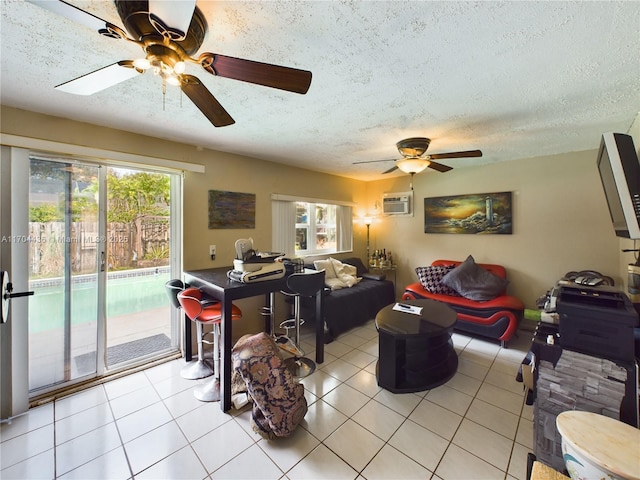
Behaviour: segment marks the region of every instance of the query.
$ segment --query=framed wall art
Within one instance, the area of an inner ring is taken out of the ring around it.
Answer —
[[[473,194],[424,198],[424,233],[475,234],[512,234],[512,192]]]
[[[256,194],[213,190],[209,190],[208,195],[208,229],[251,229],[255,228]]]

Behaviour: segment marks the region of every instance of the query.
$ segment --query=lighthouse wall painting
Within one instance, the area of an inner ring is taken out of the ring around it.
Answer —
[[[424,198],[425,233],[485,234],[512,234],[512,192],[499,192]]]

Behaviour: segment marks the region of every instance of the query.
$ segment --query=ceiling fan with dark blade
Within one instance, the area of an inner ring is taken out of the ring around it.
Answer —
[[[425,155],[431,141],[429,138],[421,137],[414,137],[402,140],[396,143],[396,147],[403,158],[399,159],[373,160],[367,161],[353,162],[357,164],[383,162],[395,161],[397,163],[392,167],[382,173],[384,174],[391,173],[397,169],[401,170],[412,175],[421,172],[427,168],[430,168],[443,173],[453,169],[452,167],[433,161],[435,160],[452,158],[475,157],[481,157],[483,153],[479,150],[431,154]]]
[[[197,63],[210,74],[305,95],[310,86],[312,75],[310,71],[269,64],[207,52],[193,57],[201,46],[207,33],[207,23],[195,0],[114,0],[119,15],[127,31],[61,0],[26,0],[32,3],[84,25],[107,37],[129,41],[139,45],[144,51],[144,58],[120,61],[56,86],[58,90],[80,95],[90,95],[115,85],[150,69],[162,79],[163,89],[169,84],[179,86],[188,98],[195,104],[214,126],[219,127],[234,124],[234,120],[197,77],[185,73],[186,63]]]

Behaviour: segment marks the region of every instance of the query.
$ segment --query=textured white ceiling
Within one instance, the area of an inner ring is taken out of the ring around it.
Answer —
[[[294,2],[197,1],[208,22],[209,33],[199,52],[206,51],[309,70],[314,74],[309,93],[303,96],[209,75],[197,65],[188,65],[188,72],[199,77],[236,121],[234,125],[215,129],[177,88],[168,89],[164,106],[160,80],[149,72],[86,98],[56,91],[54,86],[119,60],[139,58],[142,52],[135,44],[105,38],[83,26],[22,0],[0,0],[1,103],[11,106],[205,147],[362,179],[375,179],[394,163],[352,165],[357,161],[399,158],[394,144],[405,137],[426,136],[433,139],[428,153],[482,149],[483,159],[452,159],[441,162],[456,167],[596,148],[604,131],[626,132],[640,109],[640,2],[489,2],[386,2],[316,1]],[[116,25],[123,26],[111,1],[67,1]]]

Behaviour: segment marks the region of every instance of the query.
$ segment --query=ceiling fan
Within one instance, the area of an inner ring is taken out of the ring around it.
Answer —
[[[415,137],[402,140],[396,143],[396,147],[403,158],[395,160],[391,159],[354,162],[354,164],[395,161],[397,163],[392,167],[382,173],[387,174],[399,169],[406,173],[413,175],[421,172],[427,168],[430,168],[443,173],[453,169],[451,167],[438,163],[433,160],[438,159],[472,157],[481,157],[483,153],[479,150],[475,150],[434,154],[424,155],[431,141],[429,138],[421,137]]]
[[[164,92],[167,84],[179,86],[186,95],[201,111],[215,127],[232,125],[235,121],[198,78],[185,72],[187,62],[198,64],[210,74],[297,93],[305,94],[310,86],[312,75],[310,71],[274,65],[207,52],[201,54],[197,57],[192,57],[202,45],[207,32],[207,23],[195,0],[144,0],[140,1],[114,0],[119,15],[127,31],[61,0],[26,0],[31,3],[82,24],[108,37],[132,42],[140,46],[145,54],[144,58],[120,61],[59,85],[54,88],[73,94],[90,95],[129,79],[150,69],[161,78]]]

